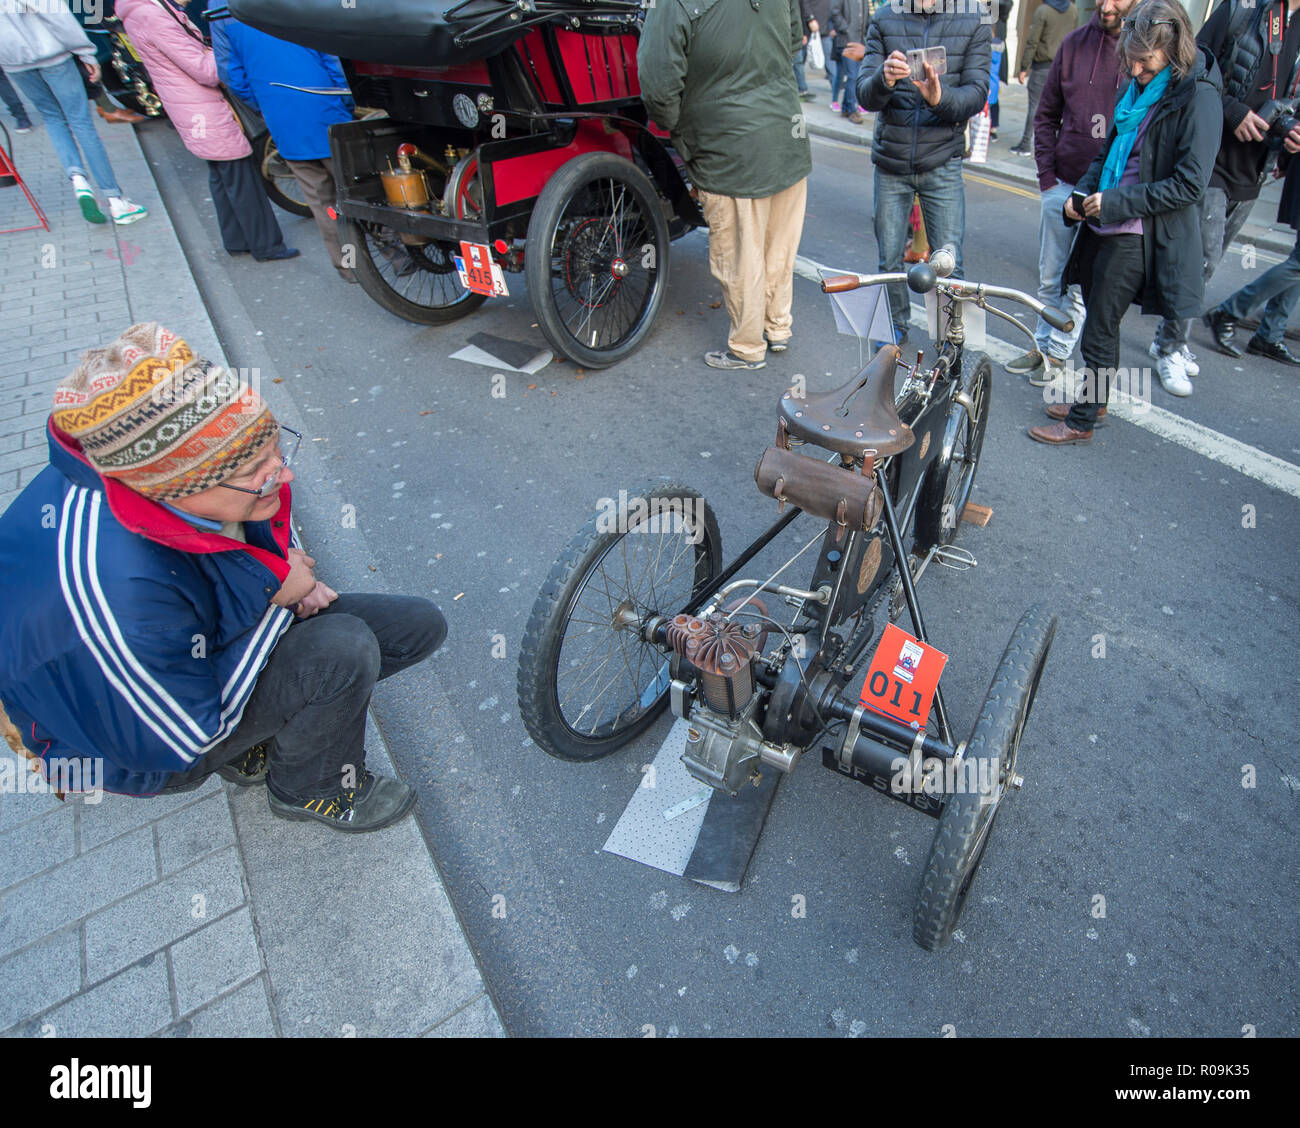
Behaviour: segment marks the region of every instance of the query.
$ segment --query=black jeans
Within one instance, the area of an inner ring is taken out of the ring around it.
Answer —
[[[332,797],[360,782],[364,757],[365,714],[375,683],[425,658],[439,647],[446,637],[446,622],[434,603],[419,597],[376,594],[343,594],[325,610],[309,618],[295,621],[279,641],[259,677],[237,728],[187,771],[175,773],[163,791],[190,789],[216,770],[260,742],[273,741],[269,750],[269,784],[277,796],[286,800]]]
[[[1100,406],[1108,402],[1110,378],[1119,365],[1119,333],[1121,322],[1129,307],[1140,296],[1145,280],[1143,237],[1135,234],[1101,236],[1085,226],[1078,237],[1082,240],[1078,268],[1087,314],[1080,341],[1080,347],[1086,371],[1076,402],[1070,410],[1065,423],[1074,430],[1089,431],[1093,429]]]

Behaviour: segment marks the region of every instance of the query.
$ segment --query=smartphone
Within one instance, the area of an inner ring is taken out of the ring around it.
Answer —
[[[925,80],[924,64],[929,62],[936,75],[946,74],[946,48],[942,46],[906,50],[906,56],[910,69],[910,77],[912,81],[918,83]]]
[[[1073,211],[1080,216],[1084,216],[1084,205],[1087,195],[1083,192],[1075,190],[1071,192],[1070,201]]]

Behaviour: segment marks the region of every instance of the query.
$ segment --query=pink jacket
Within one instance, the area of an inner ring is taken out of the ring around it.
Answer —
[[[251,147],[227,101],[218,90],[218,74],[213,50],[204,47],[196,27],[180,12],[162,0],[117,0],[116,12],[143,61],[155,89],[186,147],[196,156],[208,160],[234,160],[250,155]],[[190,26],[191,34],[181,27],[178,20]]]

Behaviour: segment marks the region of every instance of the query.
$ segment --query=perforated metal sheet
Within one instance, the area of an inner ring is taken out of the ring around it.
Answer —
[[[603,847],[606,851],[679,876],[685,872],[713,797],[669,819],[663,815],[699,792],[704,786],[690,775],[679,759],[685,749],[687,723],[678,719],[671,728],[653,762],[654,787],[644,786],[647,772]]]

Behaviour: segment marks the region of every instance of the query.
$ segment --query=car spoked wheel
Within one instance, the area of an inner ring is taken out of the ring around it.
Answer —
[[[632,161],[610,153],[588,153],[567,162],[542,190],[530,220],[525,264],[527,283],[541,329],[557,352],[587,367],[605,367],[629,355],[648,333],[662,300],[667,278],[668,226],[656,189]]]
[[[530,735],[549,754],[567,760],[593,760],[615,751],[647,728],[668,704],[669,660],[660,648],[644,640],[642,628],[658,615],[670,618],[689,606],[694,594],[704,590],[721,568],[721,541],[716,519],[702,496],[688,487],[665,484],[631,498],[617,521],[598,511],[562,553],[534,604],[521,647],[518,677],[519,710]]]
[[[451,245],[434,242],[415,243],[404,240],[400,233],[383,225],[349,219],[344,223],[341,238],[345,247],[355,247],[355,270],[362,287],[378,304],[406,320],[424,324],[445,323],[459,318],[480,307],[487,297],[469,291],[462,285],[453,260]]]
[[[255,140],[255,153],[268,198],[285,211],[303,218],[312,218],[312,213],[304,195],[301,184],[286,161],[281,155],[271,136],[268,132]]]

